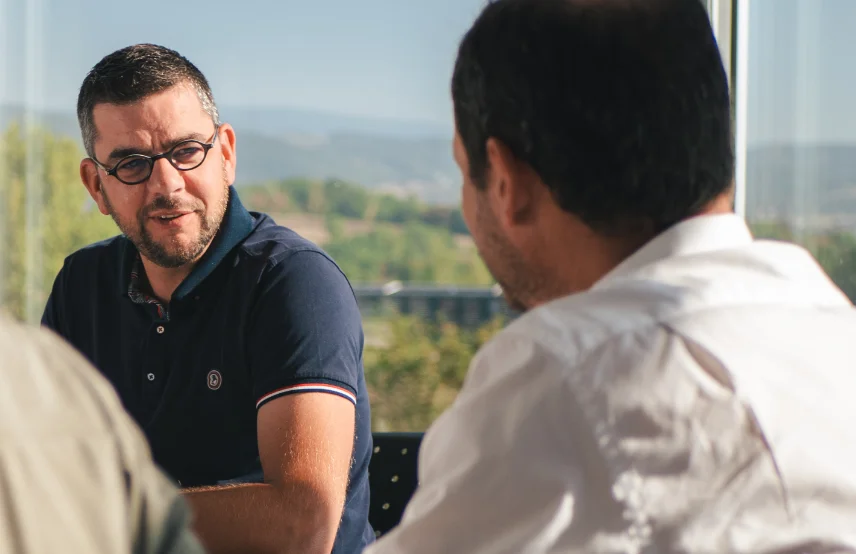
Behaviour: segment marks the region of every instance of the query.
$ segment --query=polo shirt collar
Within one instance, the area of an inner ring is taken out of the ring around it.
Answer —
[[[234,186],[230,186],[227,208],[220,228],[208,249],[185,280],[179,286],[173,294],[173,300],[180,300],[189,294],[211,274],[231,251],[245,240],[253,231],[255,224],[255,220],[242,204]],[[127,296],[135,260],[139,254],[136,248],[131,241],[126,239],[124,255],[119,265],[120,275],[119,283],[124,284],[119,290],[123,296]]]

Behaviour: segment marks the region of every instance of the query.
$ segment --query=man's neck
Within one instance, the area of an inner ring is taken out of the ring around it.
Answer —
[[[550,301],[587,290],[605,275],[645,243],[644,239],[635,243],[591,237],[576,236],[575,241],[578,247],[571,251],[554,248],[550,263],[544,263],[540,272],[544,285],[530,300],[528,308],[533,308]]]
[[[546,234],[548,242],[543,254],[538,272],[542,277],[543,287],[526,298],[526,306],[530,309],[555,299],[587,290],[612,270],[655,237],[656,233],[645,231],[629,238],[605,237],[594,232],[575,218],[562,216],[566,218],[563,225],[556,226],[554,231]],[[728,213],[733,213],[733,198],[730,191],[714,199],[694,217]],[[568,250],[567,244],[574,244],[575,248]]]

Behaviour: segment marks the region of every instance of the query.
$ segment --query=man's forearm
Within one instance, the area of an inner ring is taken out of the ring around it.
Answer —
[[[330,553],[342,512],[321,501],[320,491],[298,484],[290,484],[288,491],[282,491],[269,484],[244,484],[234,486],[185,489],[183,493],[194,511],[194,528],[207,550],[213,554],[238,552],[245,553]]]

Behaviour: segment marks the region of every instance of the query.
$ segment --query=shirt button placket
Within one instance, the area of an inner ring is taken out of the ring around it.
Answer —
[[[158,325],[156,328],[156,333],[160,335],[163,335],[165,331],[165,327],[162,325]],[[148,373],[146,377],[149,382],[154,382],[156,378],[155,374],[150,372],[151,373]]]

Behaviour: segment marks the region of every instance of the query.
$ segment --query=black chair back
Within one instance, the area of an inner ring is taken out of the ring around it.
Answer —
[[[369,520],[377,537],[386,533],[399,523],[405,507],[416,489],[418,481],[417,470],[418,455],[423,433],[373,433],[374,448],[369,468],[370,496],[370,505]]]

